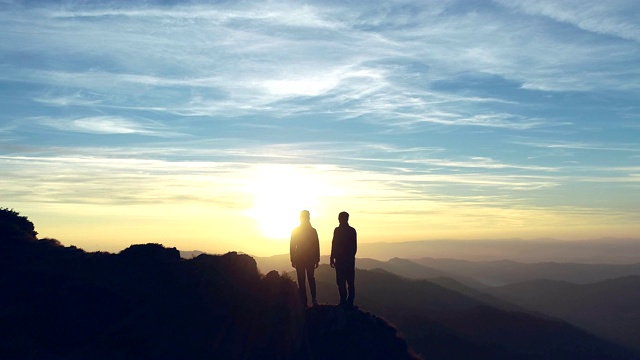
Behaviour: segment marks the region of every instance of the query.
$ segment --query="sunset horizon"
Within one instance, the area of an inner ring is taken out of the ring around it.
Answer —
[[[0,80],[2,87],[0,122],[0,207],[14,209],[36,223],[40,238],[50,238],[91,251],[119,251],[135,243],[157,243],[182,250],[222,253],[234,250],[262,257],[285,253],[300,210],[309,210],[325,254],[340,211],[348,211],[362,244],[447,239],[554,239],[574,241],[614,238],[640,240],[640,61],[638,5],[626,1],[570,3],[550,1],[398,1],[379,6],[355,2],[214,2],[198,1],[26,2],[9,0],[0,3]]]

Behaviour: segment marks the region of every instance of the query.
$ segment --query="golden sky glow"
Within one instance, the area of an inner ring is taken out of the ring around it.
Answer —
[[[157,202],[147,201],[133,205],[113,203],[107,183],[94,184],[89,181],[74,186],[77,197],[89,200],[103,199],[101,204],[20,203],[9,204],[34,221],[41,237],[54,237],[69,245],[75,245],[88,250],[119,251],[133,243],[157,242],[184,250],[199,250],[213,252],[240,251],[260,256],[287,253],[290,232],[299,222],[299,212],[303,209],[311,210],[311,222],[320,234],[322,254],[328,253],[333,229],[337,224],[337,214],[344,210],[351,212],[351,224],[357,228],[361,242],[398,241],[450,238],[475,239],[517,237],[530,238],[555,236],[565,239],[584,239],[606,236],[630,237],[638,228],[621,227],[616,230],[606,225],[618,222],[624,224],[627,220],[623,217],[567,207],[554,209],[496,206],[496,200],[476,199],[416,197],[395,187],[394,183],[403,181],[403,177],[371,172],[359,173],[335,167],[299,165],[255,165],[237,171],[228,169],[221,177],[218,163],[214,174],[209,174],[214,164],[199,163],[181,167],[179,177],[172,174],[155,174],[153,180],[119,184],[119,190],[132,196],[155,194]],[[103,166],[112,167],[111,163],[72,162],[76,175],[99,173]],[[47,183],[44,174],[39,185],[52,193],[65,192],[68,184]],[[63,161],[54,167],[45,167],[45,174],[68,173]],[[148,168],[163,173],[175,165],[154,163]],[[141,168],[143,164],[137,163],[131,166]],[[170,201],[177,198],[184,199],[176,203]]]
[[[361,243],[439,239],[535,238],[588,239],[607,237],[640,238],[640,61],[640,30],[636,3],[592,1],[588,4],[551,0],[527,1],[409,1],[379,6],[373,2],[215,2],[177,0],[168,2],[3,2],[0,8],[0,90],[0,207],[10,207],[31,219],[41,235],[90,250],[119,251],[133,243],[155,242],[185,250],[224,252],[235,250],[257,255],[287,253],[290,230],[298,224],[300,210],[307,209],[320,236],[322,254],[327,253],[339,211],[348,211]]]

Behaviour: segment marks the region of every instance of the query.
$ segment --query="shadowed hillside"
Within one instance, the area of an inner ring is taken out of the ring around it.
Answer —
[[[77,249],[51,245],[46,239],[15,250],[9,258],[2,253],[0,285],[6,295],[0,301],[0,358],[198,358],[213,357],[234,359],[255,358],[294,358],[302,343],[303,314],[296,300],[295,283],[274,273],[261,277],[252,258],[234,253],[218,256],[204,255],[189,261],[179,260],[176,249],[167,249],[155,244],[135,245],[117,255],[85,252]]]
[[[640,276],[628,276],[620,278],[589,284],[575,284],[567,282],[544,280],[539,280],[509,285],[491,290],[495,295],[529,309],[560,318],[575,324],[603,337],[640,349]]]
[[[406,341],[398,336],[396,328],[392,327],[384,320],[376,316],[358,309],[350,309],[346,310],[338,306],[320,305],[306,310],[306,321],[305,326],[311,358],[319,360],[344,359],[418,359],[408,349]]]
[[[275,359],[413,359],[403,339],[397,337],[395,330],[378,317],[358,311],[346,313],[341,309],[326,307],[304,311],[300,305],[295,284],[290,278],[273,271],[263,275],[259,272],[254,259],[249,256],[232,252],[224,255],[201,255],[189,260],[181,259],[178,250],[155,244],[133,245],[117,254],[89,253],[74,247],[64,247],[58,241],[49,239],[37,240],[32,224],[13,211],[0,222],[0,314],[0,358],[5,359]]]
[[[591,359],[638,359],[638,355],[620,346],[610,343],[562,321],[514,310],[516,306],[502,306],[501,302],[493,297],[476,293],[470,288],[467,295],[439,285],[431,281],[405,279],[382,270],[356,270],[357,305],[385,318],[397,327],[412,348],[426,359]],[[335,302],[338,296],[334,281],[335,275],[330,266],[322,265],[317,270],[318,293],[320,302]],[[464,290],[464,286],[458,283],[452,285],[447,281],[442,281],[453,287]]]

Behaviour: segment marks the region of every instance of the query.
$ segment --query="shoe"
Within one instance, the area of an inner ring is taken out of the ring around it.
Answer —
[[[314,307],[318,306],[318,303],[316,299],[313,299],[312,302],[312,306]]]

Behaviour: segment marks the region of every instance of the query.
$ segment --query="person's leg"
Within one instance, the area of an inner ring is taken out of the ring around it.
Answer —
[[[344,305],[346,302],[347,291],[345,286],[346,280],[344,272],[344,264],[337,263],[335,264],[336,276],[336,280],[338,288],[339,293],[340,301],[339,305]]]
[[[345,278],[346,282],[348,286],[348,291],[347,304],[353,307],[355,295],[355,263],[350,263],[346,265],[345,273],[346,271]]]
[[[307,296],[306,292],[305,273],[305,267],[303,266],[298,265],[296,268],[296,272],[298,285],[298,290],[300,299],[303,305],[303,306],[307,306]]]
[[[309,281],[309,286],[313,305],[317,305],[316,288],[316,283],[314,273],[315,267],[314,269],[314,264],[313,264],[306,266],[307,277],[308,283]]]

